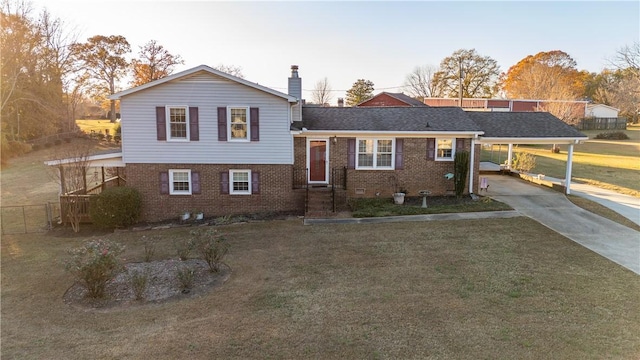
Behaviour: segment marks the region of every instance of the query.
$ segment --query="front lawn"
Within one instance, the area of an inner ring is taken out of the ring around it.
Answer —
[[[74,359],[174,359],[178,358],[201,359],[305,359],[413,359],[434,358],[459,359],[599,359],[604,358],[637,359],[640,352],[640,277],[525,217],[509,219],[464,220],[358,225],[301,225],[300,219],[218,226],[232,245],[225,262],[233,269],[229,279],[223,286],[199,295],[163,303],[149,303],[112,309],[87,310],[63,304],[63,294],[72,284],[72,277],[62,269],[66,249],[80,245],[88,239],[65,234],[4,236],[1,245],[2,283],[1,323],[1,358]],[[190,228],[110,234],[110,238],[128,247],[123,255],[127,262],[141,261],[144,254],[141,236],[159,235],[155,258],[176,257],[171,237],[185,237]]]
[[[401,205],[394,204],[393,199],[381,198],[372,198],[352,199],[349,204],[352,211],[352,216],[357,218],[408,215],[451,213],[470,212],[495,211],[512,210],[512,208],[506,204],[491,199],[487,197],[481,197],[479,201],[474,201],[468,196],[457,198],[454,196],[441,196],[439,197],[427,197],[427,208],[422,207],[423,197],[409,197],[405,198],[405,203]]]

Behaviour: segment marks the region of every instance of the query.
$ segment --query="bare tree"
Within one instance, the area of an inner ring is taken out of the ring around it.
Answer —
[[[477,53],[475,49],[466,50],[464,49],[459,49],[450,56],[445,58],[441,61],[440,68],[433,76],[432,81],[434,86],[438,92],[445,96],[452,97],[460,97],[460,87],[462,87],[462,97],[473,97],[492,98],[498,91],[498,80],[500,72],[500,68],[496,60],[488,56],[482,56]]]
[[[242,67],[233,65],[229,65],[219,64],[218,65],[213,67],[215,69],[222,72],[241,78],[244,78],[244,75],[242,73]]]
[[[431,65],[426,65],[424,66],[419,66],[414,68],[413,72],[407,75],[405,81],[405,86],[408,87],[408,93],[422,101],[427,97],[442,96],[434,85],[433,78],[434,74],[438,71],[438,67]]]
[[[632,72],[637,76],[640,76],[640,42],[634,42],[634,44],[630,46],[629,45],[625,46],[618,50],[614,56],[609,62],[617,69],[623,70],[628,69]]]
[[[331,93],[332,89],[327,77],[325,77],[318,81],[315,86],[312,92],[312,99],[313,103],[323,105],[329,104],[333,97]]]
[[[173,72],[175,65],[184,64],[184,62],[179,55],[173,55],[161,45],[157,44],[156,40],[150,40],[148,43],[140,47],[139,55],[139,59],[133,59],[131,63],[133,71],[133,77],[132,86],[138,86],[165,77]]]
[[[640,42],[635,42],[630,46],[626,46],[618,50],[616,54],[609,62],[616,68],[615,75],[616,80],[610,91],[612,95],[612,105],[618,107],[625,116],[634,123],[638,123],[640,112]]]
[[[60,185],[61,193],[61,212],[71,225],[74,232],[79,232],[81,220],[88,212],[89,195],[86,194],[87,186],[87,176],[90,164],[89,157],[91,148],[89,145],[74,147],[73,149],[56,154],[56,167],[51,167],[50,176]]]

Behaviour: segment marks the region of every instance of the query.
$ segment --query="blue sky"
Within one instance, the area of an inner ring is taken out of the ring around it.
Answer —
[[[607,60],[620,48],[640,39],[640,2],[586,2],[582,1],[560,2],[487,2],[433,1],[411,2],[248,2],[179,1],[33,0],[34,10],[47,9],[77,31],[81,40],[94,35],[123,35],[129,40],[135,56],[139,47],[153,38],[174,54],[180,54],[186,62],[177,71],[203,64],[212,65],[223,64],[241,66],[246,79],[285,92],[291,64],[299,64],[304,90],[311,90],[317,81],[326,76],[335,92],[333,103],[360,77],[374,82],[377,91],[401,92],[405,77],[415,67],[421,65],[435,65],[458,49],[475,49],[480,55],[493,57],[504,71],[525,57],[542,51],[563,50],[577,60],[578,68],[597,73],[607,66]],[[310,98],[309,92],[305,91],[304,96]]]

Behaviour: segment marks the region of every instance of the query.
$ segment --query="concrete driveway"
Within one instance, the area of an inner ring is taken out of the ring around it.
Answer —
[[[568,200],[563,194],[543,187],[528,183],[510,176],[496,175],[481,175],[488,179],[489,188],[486,194],[513,207],[518,212],[533,219],[568,238],[640,275],[640,233],[627,227],[601,217],[576,206]],[[484,190],[480,195],[485,195]]]

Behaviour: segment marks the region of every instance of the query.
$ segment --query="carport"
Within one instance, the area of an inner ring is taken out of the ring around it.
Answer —
[[[564,144],[568,147],[565,174],[565,180],[564,185],[566,194],[570,194],[572,171],[573,150],[574,145],[585,141],[589,138],[569,125],[559,120],[548,112],[479,112],[471,111],[466,113],[483,129],[484,134],[478,138],[477,143],[482,144],[507,144],[507,155],[505,166],[507,170],[511,169],[513,158],[513,145],[523,145],[540,144],[557,145]]]

